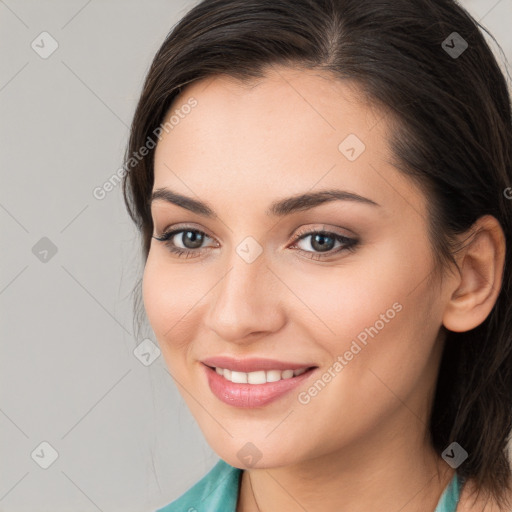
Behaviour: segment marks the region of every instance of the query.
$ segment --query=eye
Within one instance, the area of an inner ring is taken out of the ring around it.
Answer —
[[[299,252],[307,254],[307,257],[318,260],[332,256],[346,250],[353,251],[358,243],[358,240],[336,233],[323,230],[312,230],[298,233],[290,247],[295,247],[300,243],[311,237],[311,239],[308,243],[304,243],[302,248],[299,247]],[[165,232],[159,236],[152,236],[159,241],[165,243],[171,253],[177,254],[178,256],[187,258],[200,256],[207,248],[201,247],[206,239],[212,239],[205,232],[189,227],[179,229],[175,229]],[[308,245],[313,250],[307,250]],[[336,247],[336,243],[340,244]]]
[[[318,260],[324,258],[332,256],[346,250],[353,251],[358,243],[358,240],[336,233],[323,230],[312,230],[304,233],[299,233],[296,237],[292,247],[297,246],[299,243],[311,238],[307,243],[304,243],[303,248],[299,248],[300,252],[308,254],[307,257]],[[340,244],[334,251],[336,242]],[[307,249],[309,245],[313,251]]]
[[[207,234],[199,230],[190,228],[186,228],[184,229],[176,229],[166,232],[159,236],[152,236],[157,240],[165,243],[169,250],[171,252],[178,255],[178,257],[183,256],[187,258],[199,255],[205,249],[200,247],[206,238],[210,238]],[[183,247],[179,247],[180,243]]]

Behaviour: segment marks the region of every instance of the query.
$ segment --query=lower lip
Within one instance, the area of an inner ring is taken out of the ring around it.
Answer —
[[[262,384],[242,384],[229,381],[219,374],[213,369],[203,364],[207,375],[209,386],[213,394],[220,400],[225,403],[236,407],[247,408],[252,408],[264,406],[278,399],[298,386],[310,376],[316,368],[312,368],[308,370],[300,375],[274,382],[269,382]]]

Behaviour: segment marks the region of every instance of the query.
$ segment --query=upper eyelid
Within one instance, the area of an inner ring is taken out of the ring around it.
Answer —
[[[190,231],[194,231],[202,233],[212,239],[216,239],[202,228],[195,227],[191,225],[180,226],[178,223],[178,225],[169,227],[170,228],[164,228],[159,235],[160,238],[172,232],[174,237],[178,232]]]
[[[310,236],[320,233],[324,233],[347,239],[349,240],[358,241],[358,237],[354,235],[348,235],[339,233],[333,228],[329,228],[324,225],[317,228],[312,227],[303,229],[299,228],[298,232],[293,238],[292,243],[295,244],[299,241]],[[164,229],[156,238],[163,238],[169,235],[169,239],[180,233],[188,231],[195,231],[205,235],[209,238],[216,241],[216,238],[212,236],[202,229],[189,225],[181,226],[179,225]]]

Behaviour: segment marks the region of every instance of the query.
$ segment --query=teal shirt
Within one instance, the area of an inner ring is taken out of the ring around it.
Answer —
[[[243,471],[228,464],[221,459],[202,479],[176,500],[155,512],[236,512],[236,508],[239,489],[239,480]],[[459,499],[461,487],[461,482],[456,473],[443,492],[434,512],[455,512]]]

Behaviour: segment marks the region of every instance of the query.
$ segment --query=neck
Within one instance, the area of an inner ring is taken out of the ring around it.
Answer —
[[[455,473],[434,451],[426,442],[396,434],[384,442],[381,436],[378,444],[369,443],[367,439],[358,446],[355,442],[348,448],[290,466],[266,469],[253,469],[242,472],[239,500],[237,512],[270,512],[276,510],[291,512],[299,511],[346,512],[365,512],[369,510],[412,512],[420,510],[433,512],[443,491]]]

